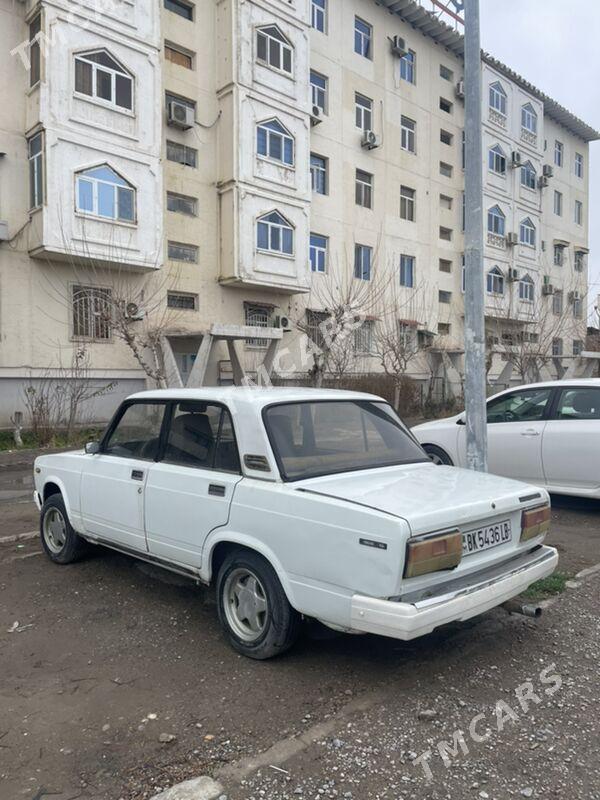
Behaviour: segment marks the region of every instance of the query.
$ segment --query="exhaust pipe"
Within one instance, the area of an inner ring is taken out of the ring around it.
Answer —
[[[542,614],[542,607],[537,604],[529,604],[521,602],[517,600],[510,600],[501,605],[509,613],[518,613],[531,618],[539,618]]]

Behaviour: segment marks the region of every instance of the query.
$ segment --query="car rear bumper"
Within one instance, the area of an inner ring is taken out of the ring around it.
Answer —
[[[484,577],[470,575],[462,585],[456,581],[449,590],[443,589],[441,594],[407,603],[405,598],[398,600],[385,600],[359,595],[352,596],[351,613],[351,629],[407,640],[429,633],[439,626],[455,621],[465,620],[482,613],[516,596],[534,582],[551,574],[558,564],[558,554],[555,548],[543,546],[504,565],[500,574]]]

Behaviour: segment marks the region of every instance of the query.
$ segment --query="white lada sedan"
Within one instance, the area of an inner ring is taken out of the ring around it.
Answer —
[[[264,659],[282,652],[293,644],[302,616],[314,618],[339,631],[368,632],[409,640],[454,620],[464,620],[505,602],[556,569],[557,551],[543,544],[550,517],[549,499],[545,490],[511,480],[433,464],[388,403],[375,396],[344,391],[293,389],[207,388],[153,391],[133,395],[121,405],[100,442],[88,444],[84,451],[42,456],[35,461],[35,500],[41,512],[41,539],[46,554],[59,565],[78,560],[89,543],[100,544],[216,586],[219,618],[233,647],[249,657]]]

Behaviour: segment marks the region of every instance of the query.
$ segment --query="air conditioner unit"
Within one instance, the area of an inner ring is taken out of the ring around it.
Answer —
[[[510,282],[514,282],[518,280],[519,278],[519,273],[517,269],[513,267],[509,267],[508,272],[508,279]]]
[[[521,166],[522,161],[521,154],[519,151],[512,151],[511,156],[511,161],[512,167],[517,167]]]
[[[362,137],[361,146],[366,149],[373,150],[381,145],[381,140],[379,136],[375,134],[375,132],[369,130],[365,130]]]
[[[146,311],[135,302],[128,302],[125,306],[125,316],[127,320],[132,321],[140,321],[144,319],[146,315]]]
[[[408,53],[406,46],[405,40],[399,36],[395,36],[390,40],[391,46],[391,50],[392,54],[400,58],[404,57]]]
[[[543,167],[542,171],[542,175],[547,178],[552,178],[554,173],[553,172],[553,168],[551,165],[545,164]]]
[[[0,241],[8,241],[9,236],[8,233],[8,222],[6,221],[0,220]]]
[[[548,178],[545,176],[540,176],[538,179],[538,188],[542,189],[547,187],[549,182]]]
[[[554,287],[552,284],[544,282],[542,286],[542,295],[546,296],[553,295],[554,293]],[[550,276],[545,276],[545,278],[549,277]]]
[[[313,127],[322,122],[323,110],[318,106],[313,104],[311,112],[311,124]]]
[[[513,246],[518,244],[518,234],[513,232],[509,232],[506,236],[506,242],[508,246]]]
[[[465,85],[464,80],[459,80],[455,87],[455,94],[457,98],[461,99],[465,99]]]
[[[290,319],[286,316],[278,316],[275,318],[274,327],[279,328],[285,331],[292,331],[291,323]]]
[[[195,110],[184,103],[175,101],[171,101],[168,105],[167,116],[167,121],[170,126],[176,127],[187,130],[195,126]]]

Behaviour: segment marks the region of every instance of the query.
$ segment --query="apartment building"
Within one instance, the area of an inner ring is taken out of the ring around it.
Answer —
[[[160,305],[169,354],[183,383],[193,374],[206,334],[218,329],[224,339],[202,355],[204,382],[231,381],[232,338],[240,361],[250,373],[260,367],[276,329],[282,345],[275,369],[285,376],[306,373],[311,361],[294,320],[322,320],[327,298],[339,283],[386,286],[353,338],[349,371],[380,371],[375,338],[383,316],[394,317],[403,335],[419,343],[408,372],[425,385],[434,378],[458,392],[463,364],[464,128],[462,37],[415,1],[331,0],[164,0],[151,4],[133,1],[0,0],[2,52],[14,102],[0,116],[0,219],[7,221],[6,241],[0,243],[0,383],[3,399],[0,423],[5,425],[27,374],[43,375],[80,346],[89,350],[93,379],[117,384],[98,403],[100,416],[118,396],[145,382],[146,375],[102,312],[106,294],[129,286],[140,316]],[[588,143],[599,135],[506,66],[483,55],[484,216],[487,325],[491,351],[490,376],[507,381],[516,378],[511,348],[535,335],[540,317],[566,308],[583,332],[552,325],[558,374],[584,338],[583,301],[587,285]]]

